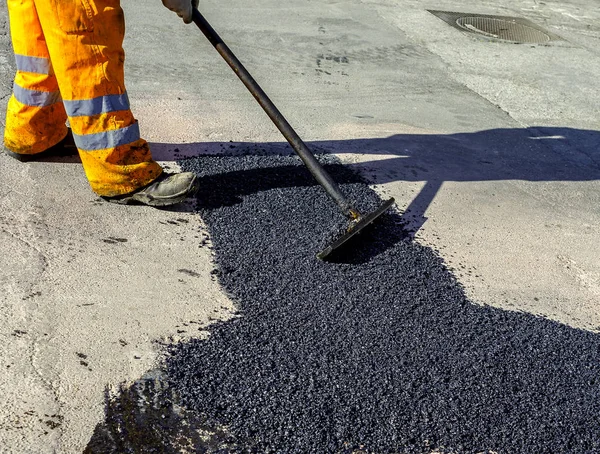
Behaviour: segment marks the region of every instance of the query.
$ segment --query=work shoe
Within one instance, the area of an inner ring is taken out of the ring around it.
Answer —
[[[16,153],[9,150],[4,145],[2,148],[7,155],[16,159],[22,162],[27,162],[34,161],[50,157],[71,156],[79,153],[75,144],[71,130],[69,129],[65,138],[55,145],[41,152],[33,154],[26,154]]]
[[[158,178],[149,184],[128,194],[112,197],[101,197],[109,202],[123,204],[133,204],[138,203],[156,207],[167,206],[179,203],[191,196],[195,195],[199,186],[199,182],[197,176],[192,172],[188,172],[172,174],[163,172]]]

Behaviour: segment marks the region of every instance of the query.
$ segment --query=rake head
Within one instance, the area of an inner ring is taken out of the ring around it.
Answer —
[[[366,215],[359,215],[354,219],[352,219],[345,233],[331,243],[324,249],[317,254],[317,258],[322,260],[329,256],[332,252],[340,247],[374,221],[389,209],[394,203],[394,199],[392,198],[383,203],[378,209]]]

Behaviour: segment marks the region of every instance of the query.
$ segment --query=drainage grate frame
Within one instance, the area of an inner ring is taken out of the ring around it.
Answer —
[[[458,30],[491,41],[520,44],[548,44],[554,41],[564,41],[561,37],[546,30],[527,19],[518,17],[455,12],[434,10],[426,10]]]

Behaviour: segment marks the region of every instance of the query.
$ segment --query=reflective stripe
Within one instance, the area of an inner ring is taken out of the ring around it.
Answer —
[[[38,107],[44,107],[49,106],[61,101],[61,97],[60,92],[50,92],[38,91],[26,89],[15,84],[14,83],[13,92],[16,99],[21,103],[29,106]]]
[[[108,149],[128,144],[140,139],[140,133],[138,123],[136,122],[130,126],[120,129],[91,134],[79,135],[74,134],[74,139],[78,148],[85,151],[90,151]]]
[[[130,107],[127,93],[119,95],[108,95],[86,100],[65,100],[64,103],[68,116],[89,116],[116,111],[129,110]]]
[[[50,63],[49,59],[40,57],[34,57],[16,54],[15,53],[16,64],[19,71],[29,72],[34,73],[48,75],[50,74]]]

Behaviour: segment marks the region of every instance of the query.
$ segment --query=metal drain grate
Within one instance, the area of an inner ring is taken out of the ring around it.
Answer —
[[[430,12],[454,27],[460,30],[475,34],[493,40],[515,43],[527,43],[542,44],[557,40],[561,40],[561,38],[545,30],[526,19],[515,17],[480,15],[469,13],[461,13],[441,11],[429,10]]]
[[[533,43],[544,43],[551,40],[550,36],[534,28],[513,21],[509,21],[502,19],[495,19],[484,17],[459,17],[456,22],[459,26],[471,32],[478,33],[493,38],[516,42]]]

